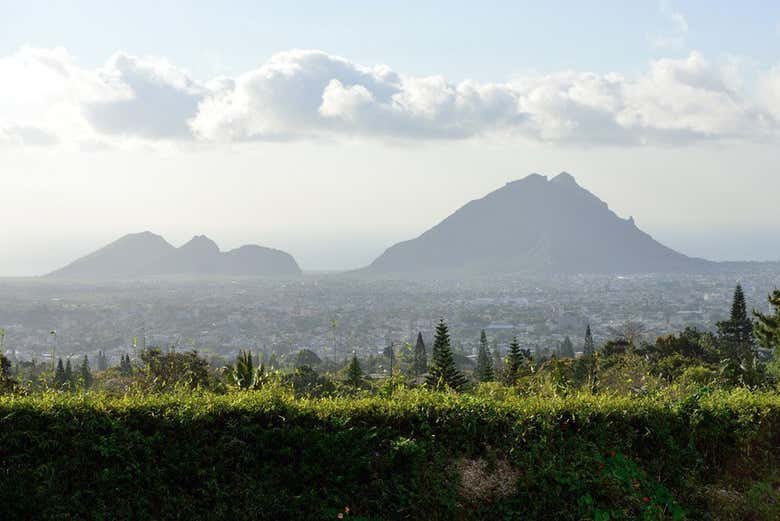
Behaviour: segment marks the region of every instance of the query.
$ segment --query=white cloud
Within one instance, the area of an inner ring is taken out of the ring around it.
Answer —
[[[100,82],[112,90],[113,95],[107,99],[84,102],[82,106],[85,117],[91,126],[98,132],[108,134],[131,135],[149,138],[190,138],[191,134],[187,121],[195,116],[206,89],[191,79],[182,71],[164,60],[153,58],[143,59],[117,52],[97,74]]]
[[[752,99],[743,88],[744,75],[734,63],[712,63],[695,51],[683,59],[658,59],[639,77],[571,71],[523,77],[505,83],[451,82],[440,76],[417,77],[402,75],[383,65],[368,67],[317,50],[295,50],[276,54],[262,66],[233,78],[219,77],[201,83],[167,60],[116,53],[101,67],[92,70],[79,67],[65,49],[24,49],[0,61],[0,144],[92,144],[124,146],[128,143],[168,143],[186,139],[204,142],[275,141],[353,137],[396,140],[461,139],[498,135],[505,137],[546,142],[613,145],[655,143],[682,144],[698,140],[733,141],[763,141],[776,139],[780,112],[780,72],[775,68],[765,74],[759,99]],[[676,23],[687,28],[683,17]]]
[[[760,93],[762,100],[767,108],[774,116],[778,120],[780,120],[780,66],[775,66],[766,73],[761,79],[759,85]]]

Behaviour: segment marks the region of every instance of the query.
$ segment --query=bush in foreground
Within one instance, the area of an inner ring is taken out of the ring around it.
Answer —
[[[778,512],[777,464],[780,460],[780,396],[744,390],[701,392],[680,399],[661,396],[638,398],[580,395],[526,399],[493,383],[472,395],[402,389],[389,397],[298,399],[278,388],[222,395],[207,393],[110,397],[100,395],[55,393],[26,397],[0,397],[0,519],[335,519],[339,516],[356,519],[698,519],[708,515],[715,518],[775,519]]]

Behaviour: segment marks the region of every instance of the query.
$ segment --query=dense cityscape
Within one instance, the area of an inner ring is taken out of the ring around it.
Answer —
[[[766,292],[776,284],[776,274],[767,266],[750,272],[694,275],[577,275],[553,277],[507,276],[433,282],[367,279],[344,274],[310,275],[287,279],[236,279],[143,281],[120,283],[69,283],[40,279],[8,279],[0,281],[0,327],[5,327],[5,354],[23,360],[48,360],[53,349],[59,358],[88,356],[93,361],[102,350],[113,364],[124,354],[134,355],[145,347],[198,351],[206,357],[230,360],[242,349],[284,356],[308,348],[321,357],[342,360],[356,351],[361,357],[382,353],[387,346],[413,343],[419,331],[428,343],[440,317],[449,321],[455,351],[472,358],[476,355],[481,330],[485,329],[494,351],[505,353],[512,338],[516,336],[523,347],[541,355],[553,352],[568,335],[580,353],[585,327],[590,324],[596,342],[606,341],[625,323],[639,324],[645,340],[689,327],[714,332],[715,324],[726,316],[734,286],[739,281],[744,287],[749,308],[766,311]]]

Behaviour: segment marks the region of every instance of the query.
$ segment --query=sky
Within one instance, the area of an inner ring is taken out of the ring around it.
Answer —
[[[0,277],[42,274],[128,233],[151,229],[177,246],[197,234],[207,234],[225,250],[253,242],[289,251],[306,270],[350,269],[365,265],[393,243],[416,236],[464,204],[529,173],[555,174],[567,170],[622,217],[633,216],[640,228],[682,253],[718,260],[780,260],[778,195],[780,185],[780,4],[760,1],[530,2],[394,2],[378,7],[367,2],[21,2],[0,2]]]

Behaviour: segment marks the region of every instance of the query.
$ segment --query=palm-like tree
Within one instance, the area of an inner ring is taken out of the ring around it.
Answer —
[[[250,390],[259,389],[265,383],[266,377],[264,364],[262,362],[258,367],[254,367],[254,362],[251,352],[247,351],[241,350],[238,355],[234,366],[229,366],[225,368],[225,374],[227,383],[241,390]]]

